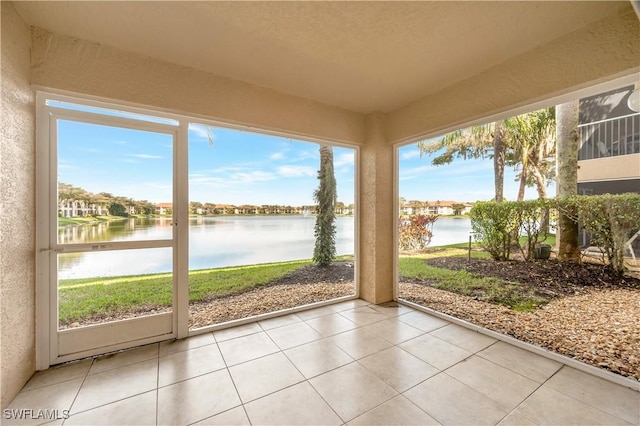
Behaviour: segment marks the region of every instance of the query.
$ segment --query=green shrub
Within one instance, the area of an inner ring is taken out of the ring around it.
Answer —
[[[632,232],[640,227],[640,194],[630,193],[628,194],[609,194],[585,196],[573,196],[556,199],[555,204],[560,212],[566,215],[579,224],[580,227],[591,234],[591,244],[600,247],[604,256],[616,271],[620,272],[624,271],[624,256],[625,244]]]
[[[530,260],[534,258],[536,245],[547,239],[550,203],[548,200],[529,200],[512,202],[507,201],[498,203],[494,201],[477,203],[471,210],[471,224],[473,233],[476,240],[491,255],[494,260],[506,260],[510,258],[512,248],[519,248],[526,259]],[[521,244],[520,236],[524,237]]]
[[[511,248],[513,244],[517,244],[517,238],[519,225],[517,211],[515,203],[511,202],[501,202],[490,201],[476,203],[470,212],[472,230],[474,237],[485,250],[491,255],[494,260],[504,260],[509,259]]]

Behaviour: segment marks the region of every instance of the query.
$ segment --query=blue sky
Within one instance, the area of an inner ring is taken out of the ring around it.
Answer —
[[[450,165],[432,166],[431,161],[437,154],[421,157],[416,143],[399,148],[399,194],[407,200],[431,201],[440,200],[450,200],[462,202],[471,202],[481,200],[489,200],[494,198],[493,159],[477,160],[470,160],[456,159]],[[515,171],[508,167],[505,171],[504,188],[504,196],[509,200],[516,200],[519,184],[515,179]],[[527,188],[525,192],[525,199],[538,198],[535,188]],[[555,187],[553,184],[547,188],[549,196],[555,195]]]
[[[213,129],[214,142],[210,145],[205,128],[200,126],[191,126],[189,136],[189,160],[190,200],[203,202],[207,201],[226,204],[249,204],[314,205],[313,192],[318,187],[317,173],[319,166],[319,145],[278,137],[218,128]],[[354,202],[354,149],[334,147],[334,167],[337,184],[338,200],[348,205]]]
[[[218,128],[212,128],[214,141],[211,145],[205,126],[191,125],[189,132],[189,199],[193,201],[238,205],[247,204],[313,205],[313,192],[318,187],[317,173],[319,162],[318,144],[265,135]],[[152,202],[170,202],[172,183],[172,141],[170,136],[147,132],[59,120],[59,181],[83,188],[93,193],[106,192],[139,200],[145,199]],[[350,205],[354,201],[354,149],[334,147],[334,166],[338,187],[338,200]]]
[[[307,205],[314,204],[312,195],[318,184],[316,176],[319,165],[318,145],[285,138],[212,127],[214,142],[210,143],[206,127],[192,124],[189,131],[189,201],[210,202],[217,204],[254,204]],[[169,135],[60,120],[59,125],[59,181],[81,187],[93,193],[105,192],[151,202],[170,202],[172,183],[172,141]],[[399,148],[399,175],[400,195],[408,200],[453,200],[462,202],[493,199],[493,179],[492,160],[458,160],[449,165],[435,167],[430,165],[431,157],[420,157],[417,146],[413,144]],[[334,147],[334,160],[336,177],[338,184],[338,200],[348,205],[354,202],[354,149]],[[518,184],[511,169],[507,169],[505,176],[505,197],[515,200]],[[527,198],[536,198],[534,188],[527,188]]]

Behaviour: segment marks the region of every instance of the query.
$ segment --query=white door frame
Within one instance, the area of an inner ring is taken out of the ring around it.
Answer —
[[[136,109],[126,110],[121,106],[48,93],[41,92],[37,93],[36,191],[36,361],[36,368],[42,370],[56,363],[130,347],[188,335],[188,198],[187,141],[188,123],[154,112]],[[58,245],[57,238],[57,121],[60,119],[146,131],[172,135],[173,142],[173,231],[171,240],[166,240]],[[173,251],[173,312],[145,317],[116,321],[98,325],[59,331],[57,317],[57,254],[61,252],[78,252],[146,248],[171,247]],[[171,124],[140,120],[123,115],[113,116],[56,107],[46,104],[47,100],[65,102],[108,109],[133,114],[143,114],[162,119],[171,120]]]

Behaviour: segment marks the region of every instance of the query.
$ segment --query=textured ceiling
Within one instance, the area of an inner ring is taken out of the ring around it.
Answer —
[[[629,6],[628,2],[372,2],[53,2],[15,2],[16,8],[28,24],[58,33],[96,42],[319,102],[357,112],[392,111],[417,99],[463,80]]]

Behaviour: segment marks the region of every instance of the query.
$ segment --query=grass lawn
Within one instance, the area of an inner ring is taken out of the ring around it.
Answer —
[[[68,324],[93,315],[110,314],[121,312],[134,311],[141,308],[157,306],[172,306],[172,274],[152,274],[134,276],[59,280],[59,320],[61,324]],[[189,271],[189,301],[197,301],[236,293],[266,284],[303,266],[310,264],[311,260],[299,261]]]
[[[59,285],[59,320],[61,324],[69,324],[91,316],[108,315],[171,306],[173,299],[172,274],[151,274],[147,275],[60,280]],[[496,278],[475,276],[465,271],[454,271],[424,264],[424,260],[429,258],[453,256],[468,257],[468,242],[429,249],[423,253],[409,255],[404,253],[399,259],[399,273],[405,279],[416,279],[429,282],[433,287],[508,306],[516,310],[531,310],[544,302],[516,283],[508,283]],[[196,302],[242,292],[271,282],[304,266],[311,264],[311,260],[285,262],[189,271],[189,301]],[[485,259],[491,257],[474,243],[471,252],[472,258]],[[353,260],[353,256],[342,256],[337,260]]]
[[[468,258],[468,243],[434,248],[425,253],[400,256],[399,261],[399,271],[401,279],[410,280],[414,279],[424,281],[436,288],[506,306],[518,311],[532,311],[546,301],[534,295],[532,291],[517,283],[505,282],[498,278],[477,276],[463,270],[450,270],[425,264],[424,259],[453,256]],[[483,251],[472,250],[471,257],[475,259],[490,259],[489,254]]]

